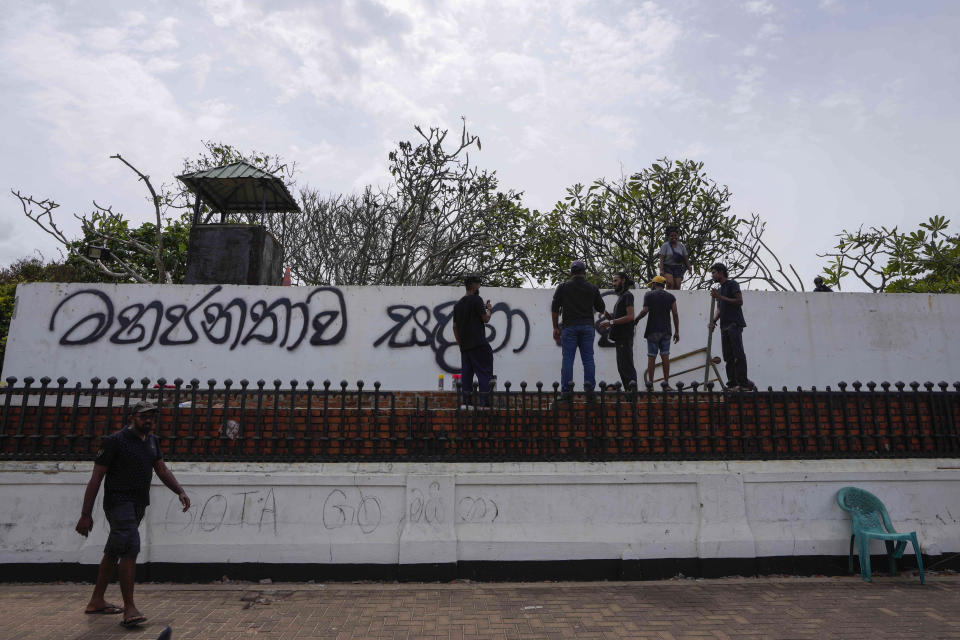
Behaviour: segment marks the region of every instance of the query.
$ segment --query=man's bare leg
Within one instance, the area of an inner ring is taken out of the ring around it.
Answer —
[[[87,611],[96,611],[113,606],[117,606],[106,602],[105,597],[105,591],[110,581],[112,580],[117,563],[117,557],[104,554],[99,565],[97,578],[91,598],[86,608]]]
[[[121,558],[119,562],[119,574],[118,579],[124,604],[124,620],[128,620],[137,617],[141,615],[134,603],[134,583],[136,562],[136,558]]]
[[[663,373],[664,379],[664,383],[669,384],[670,359],[668,354],[661,354],[662,366]]]
[[[656,357],[652,357],[648,356],[647,379],[648,384],[653,385],[655,367]]]

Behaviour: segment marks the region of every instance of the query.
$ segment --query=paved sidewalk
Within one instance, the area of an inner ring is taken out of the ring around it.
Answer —
[[[0,639],[101,639],[114,638],[154,640],[167,623],[174,628],[174,640],[197,638],[278,639],[320,638],[329,639],[550,639],[555,638],[680,640],[684,639],[841,638],[858,640],[875,636],[900,640],[912,638],[937,639],[960,637],[960,575],[929,575],[926,588],[916,578],[905,575],[897,578],[877,577],[872,585],[855,578],[774,578],[638,582],[499,584],[484,583],[424,584],[292,584],[138,585],[138,605],[151,621],[136,631],[120,628],[118,616],[86,616],[81,613],[92,588],[88,585],[0,585]],[[114,603],[120,597],[115,585],[107,593]]]

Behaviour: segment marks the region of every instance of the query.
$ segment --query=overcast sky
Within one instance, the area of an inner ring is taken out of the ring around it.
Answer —
[[[207,139],[272,153],[298,163],[298,182],[332,193],[387,183],[386,154],[400,139],[412,139],[414,123],[459,128],[461,115],[484,143],[475,163],[498,172],[503,187],[524,191],[527,206],[549,209],[571,184],[638,171],[664,155],[702,160],[709,175],[733,191],[733,212],[766,218],[773,246],[809,280],[823,263],[814,254],[831,246],[833,234],[861,223],[913,225],[935,213],[960,221],[957,153],[960,148],[960,2],[832,0],[722,2],[717,0],[449,2],[411,0],[323,2],[216,0],[205,2],[1,2],[0,26],[0,185],[58,201],[65,222],[95,199],[140,221],[150,217],[143,187],[110,155],[119,152],[158,182],[171,181],[185,157],[198,155]],[[47,258],[57,257],[55,244],[21,214],[17,199],[0,196],[0,266],[38,249]]]

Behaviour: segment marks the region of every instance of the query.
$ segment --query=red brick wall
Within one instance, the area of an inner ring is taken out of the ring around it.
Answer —
[[[597,457],[601,458],[690,457],[857,457],[919,455],[960,455],[956,417],[960,415],[957,393],[858,394],[763,393],[726,396],[641,394],[635,404],[623,396],[607,396],[602,404],[560,404],[557,410],[547,408],[553,394],[511,395],[510,409],[457,412],[454,392],[381,394],[375,401],[371,393],[357,397],[355,393],[328,395],[325,410],[323,395],[314,393],[308,412],[306,395],[297,394],[291,411],[288,394],[280,396],[275,407],[273,394],[264,394],[259,403],[250,393],[241,411],[239,397],[199,394],[196,408],[164,407],[157,430],[169,459],[327,459],[390,458],[398,460],[437,456],[452,459]],[[89,458],[98,450],[100,437],[122,425],[122,400],[114,400],[114,408],[8,407],[0,417],[0,455],[8,459]],[[221,428],[230,420],[239,424],[239,438],[230,439]]]

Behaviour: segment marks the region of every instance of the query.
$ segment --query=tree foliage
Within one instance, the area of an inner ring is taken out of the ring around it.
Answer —
[[[960,293],[960,234],[949,232],[950,220],[938,214],[919,224],[916,230],[903,232],[897,227],[860,227],[854,231],[845,230],[838,234],[838,243],[832,250],[817,255],[831,259],[824,270],[826,282],[841,289],[845,279],[852,275],[855,280],[874,292]]]
[[[84,274],[73,265],[57,262],[46,263],[42,258],[34,257],[24,257],[16,261],[7,267],[0,269],[0,366],[3,361],[10,323],[12,319],[15,303],[15,292],[18,284],[29,282],[69,282],[86,281]]]
[[[470,162],[469,150],[482,148],[478,137],[469,133],[464,123],[458,141],[448,144],[449,130],[414,126],[420,140],[400,142],[388,156],[389,170],[394,182],[384,189],[367,188],[359,195],[322,197],[316,190],[301,189],[302,215],[288,236],[288,256],[291,268],[301,281],[319,284],[356,285],[433,285],[458,283],[466,274],[478,274],[489,284],[517,286],[523,281],[516,257],[522,252],[529,216],[517,191],[501,191],[496,173],[479,169]]]
[[[73,214],[81,225],[82,235],[80,239],[70,238],[65,234],[55,214],[60,205],[52,199],[40,199],[12,190],[13,195],[19,200],[24,214],[59,243],[68,263],[85,265],[99,279],[118,282],[140,282],[174,283],[173,274],[166,266],[170,263],[183,266],[179,243],[171,247],[171,252],[164,249],[164,236],[178,232],[178,227],[171,228],[171,221],[168,212],[171,206],[170,199],[164,192],[157,193],[149,177],[117,153],[110,158],[117,159],[135,173],[148,191],[155,222],[132,228],[123,214],[113,211],[112,206],[101,206],[94,200],[91,214]],[[89,249],[93,246],[109,249],[98,256],[92,255]]]
[[[568,189],[566,197],[549,212],[541,214],[535,229],[535,240],[523,267],[539,282],[555,283],[565,279],[569,262],[575,259],[584,260],[592,277],[600,281],[621,268],[646,281],[659,274],[659,249],[666,240],[666,228],[677,227],[682,241],[689,251],[693,274],[688,274],[684,283],[685,288],[702,288],[709,285],[709,266],[718,261],[727,263],[731,276],[744,284],[756,282],[777,290],[793,290],[804,288],[791,266],[789,274],[763,239],[765,225],[757,215],[744,219],[730,213],[730,190],[708,178],[700,162],[663,158],[639,172],[616,181],[599,179],[588,187],[578,184]]]

